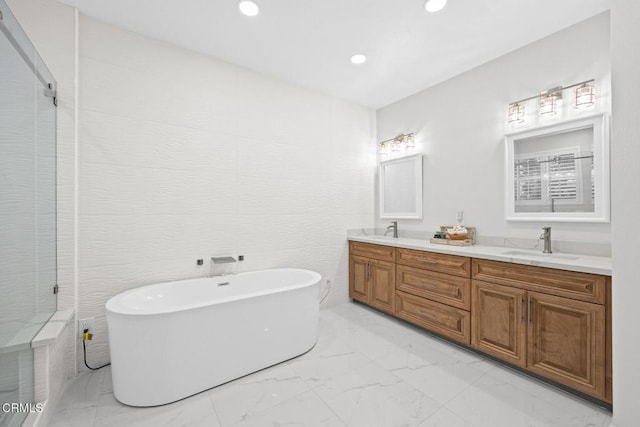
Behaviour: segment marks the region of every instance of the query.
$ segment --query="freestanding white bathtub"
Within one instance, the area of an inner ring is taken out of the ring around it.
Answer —
[[[133,406],[153,406],[167,404],[300,355],[312,348],[316,343],[319,311],[319,285],[321,277],[318,273],[297,269],[273,269],[245,273],[156,284],[138,288],[116,295],[106,303],[114,396],[122,403]]]

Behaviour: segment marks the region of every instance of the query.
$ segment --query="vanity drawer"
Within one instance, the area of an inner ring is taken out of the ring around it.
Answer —
[[[396,276],[396,289],[410,294],[426,298],[470,311],[470,295],[471,279],[416,268],[402,265],[398,265]]]
[[[432,271],[464,277],[470,277],[471,273],[471,259],[466,257],[436,253],[402,248],[398,248],[398,264],[426,269]]]
[[[470,344],[470,312],[402,292],[397,291],[395,301],[395,313],[397,317],[419,326],[468,345]]]
[[[605,297],[607,277],[599,275],[540,267],[477,259],[473,259],[472,271],[473,278],[487,282],[496,283],[573,299],[600,304],[605,304]]]
[[[395,255],[396,251],[395,247],[371,244],[367,243],[351,241],[350,244],[350,251],[352,255],[355,255],[385,261],[395,262]]]

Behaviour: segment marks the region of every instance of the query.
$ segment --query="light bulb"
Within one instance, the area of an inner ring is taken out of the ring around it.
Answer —
[[[429,12],[433,13],[439,11],[445,7],[447,3],[447,0],[427,0],[425,3],[425,9]]]
[[[259,8],[257,4],[255,2],[247,0],[244,0],[239,2],[238,7],[241,13],[245,14],[244,15],[253,17],[259,14]]]
[[[365,61],[366,63],[367,57],[363,54],[359,53],[351,56],[351,59],[350,59],[353,64],[359,65],[364,63]]]

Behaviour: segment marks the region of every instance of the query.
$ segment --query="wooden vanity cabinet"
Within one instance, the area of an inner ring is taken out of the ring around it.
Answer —
[[[610,281],[604,276],[492,261],[473,259],[472,299],[472,346],[486,353],[577,390],[606,401],[611,401],[610,378],[610,363],[607,359],[610,330],[607,314],[606,295]]]
[[[611,278],[606,276],[481,259],[350,241],[349,296],[373,307],[530,372],[606,402],[612,403],[611,364]]]
[[[396,298],[395,315],[400,318],[469,346],[471,337],[470,294],[470,283],[471,259],[466,257],[427,252],[402,248],[397,248]]]
[[[392,314],[394,313],[395,287],[395,248],[358,242],[350,242],[349,267],[349,297],[372,306],[382,311]]]

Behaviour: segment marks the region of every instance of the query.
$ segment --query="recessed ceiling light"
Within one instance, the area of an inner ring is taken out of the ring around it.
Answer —
[[[429,12],[435,12],[439,11],[444,8],[447,2],[447,0],[427,0],[425,3],[425,9]]]
[[[363,54],[359,53],[351,56],[351,59],[350,59],[353,64],[359,65],[364,63],[365,61],[366,63],[367,57]]]
[[[259,11],[259,7],[258,6],[255,2],[246,0],[245,0],[238,2],[238,7],[241,13],[242,13],[247,16],[254,16],[258,15]]]

